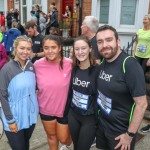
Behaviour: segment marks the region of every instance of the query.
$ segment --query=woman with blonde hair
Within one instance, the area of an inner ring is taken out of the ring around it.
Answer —
[[[36,94],[36,83],[34,70],[33,65],[28,59],[32,50],[32,40],[26,36],[20,36],[15,40],[13,45],[14,49],[14,56],[15,54],[14,60],[12,59],[6,64],[3,67],[0,72],[0,97],[2,105],[2,118],[4,125],[4,129],[12,150],[29,150],[29,141],[34,129],[37,122],[38,110],[38,104]]]
[[[136,42],[134,50],[134,54],[138,62],[139,62],[143,69],[143,70],[145,74],[147,70],[147,66],[150,66],[150,43],[149,45],[150,41],[150,14],[146,15],[145,15],[143,19],[143,23],[144,27],[138,30],[136,34]]]

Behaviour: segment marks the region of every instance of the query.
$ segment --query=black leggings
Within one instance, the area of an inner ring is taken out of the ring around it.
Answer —
[[[29,127],[31,128],[23,129],[21,130],[16,133],[11,132],[7,131],[5,131],[7,137],[9,142],[12,149],[13,150],[29,150],[29,141],[33,132],[34,128],[35,128],[35,124],[31,126]]]
[[[95,117],[94,115],[84,116],[81,115],[76,113],[72,110],[70,110],[68,118],[69,127],[70,129],[71,135],[73,142],[74,146],[74,150],[89,150],[94,140],[96,132],[96,122]]]
[[[135,56],[135,57],[141,66],[144,72],[144,74],[145,74],[147,70],[147,66],[146,65],[149,58],[142,58]]]

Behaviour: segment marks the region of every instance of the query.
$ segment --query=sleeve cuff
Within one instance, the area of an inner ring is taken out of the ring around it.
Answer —
[[[13,118],[13,119],[7,121],[8,124],[11,124],[17,121]]]

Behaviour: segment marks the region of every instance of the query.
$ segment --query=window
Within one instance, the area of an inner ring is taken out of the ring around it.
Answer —
[[[33,0],[33,5],[37,4],[41,4],[41,0]]]
[[[26,0],[22,0],[22,5],[26,5]]]
[[[0,12],[3,12],[4,10],[4,1],[0,0]]]
[[[22,0],[22,9],[23,19],[22,20],[24,24],[27,20],[27,7],[26,0]]]
[[[136,8],[137,0],[122,0],[121,7],[121,11],[120,24],[123,25],[134,25],[135,23],[135,18]]]
[[[24,24],[27,20],[27,7],[23,7],[23,22]]]
[[[34,10],[34,6],[38,4],[40,8],[40,10],[42,10],[41,1],[42,0],[33,0],[32,3],[32,10]]]
[[[110,0],[101,0],[100,3],[100,19],[99,17],[100,23],[104,24],[108,24],[109,14],[109,6]]]

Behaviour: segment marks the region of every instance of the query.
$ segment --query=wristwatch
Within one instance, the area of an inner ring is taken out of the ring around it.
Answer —
[[[133,138],[135,135],[135,133],[127,131],[126,133],[131,137]]]

